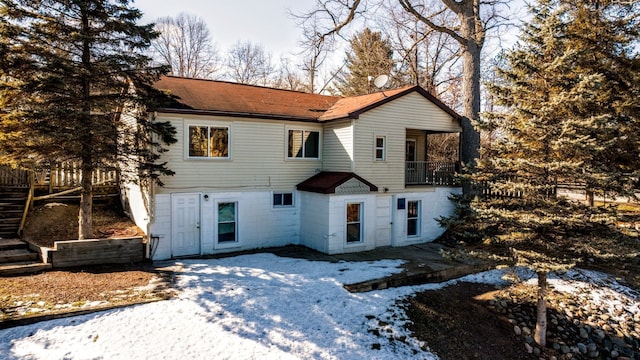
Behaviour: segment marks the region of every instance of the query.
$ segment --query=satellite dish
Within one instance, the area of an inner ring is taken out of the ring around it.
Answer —
[[[386,85],[389,80],[389,76],[384,74],[379,76],[374,79],[374,85],[379,89],[380,89]]]

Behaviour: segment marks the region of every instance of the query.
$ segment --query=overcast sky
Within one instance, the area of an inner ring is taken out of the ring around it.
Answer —
[[[134,5],[144,13],[143,22],[147,23],[152,22],[159,17],[176,15],[183,12],[199,16],[206,21],[213,39],[220,51],[225,52],[239,41],[248,41],[261,45],[265,51],[270,52],[276,60],[280,54],[289,55],[297,50],[300,33],[295,22],[289,15],[289,10],[299,13],[309,10],[314,4],[314,0],[216,0],[212,1],[198,0],[135,0]]]
[[[225,54],[239,41],[247,41],[261,45],[264,50],[272,55],[272,59],[277,62],[281,55],[285,57],[290,57],[299,51],[298,43],[301,37],[301,32],[295,21],[288,13],[292,12],[298,14],[307,12],[315,6],[315,0],[139,0],[135,0],[134,5],[144,13],[143,22],[147,23],[154,22],[158,17],[170,16],[174,17],[181,12],[196,15],[205,20],[208,25],[212,38],[221,54]],[[509,2],[512,14],[526,14],[523,0],[513,0]],[[502,35],[503,45],[509,47],[514,43],[515,37],[519,31],[513,29]],[[485,50],[494,52],[497,45],[496,41],[491,41]],[[345,50],[338,50],[335,55],[339,57],[343,56]],[[513,21],[517,23],[518,17],[511,15]]]

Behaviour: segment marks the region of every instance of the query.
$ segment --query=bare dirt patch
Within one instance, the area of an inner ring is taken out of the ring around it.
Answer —
[[[78,224],[79,206],[74,204],[51,203],[39,206],[29,212],[25,225],[23,239],[41,246],[52,247],[54,241],[78,239]],[[119,206],[107,204],[94,205],[93,214],[93,238],[100,238],[142,236],[143,232],[127,217],[122,212]]]
[[[33,275],[10,277],[0,277],[0,321],[38,315],[58,314],[72,311],[123,305],[127,305],[170,298],[173,294],[171,287],[173,277],[172,272],[156,268],[150,264],[133,264],[131,265],[106,265],[67,269],[58,271],[51,271]]]
[[[513,333],[513,325],[486,307],[486,302],[474,298],[483,294],[496,291],[496,287],[489,285],[463,282],[435,291],[426,291],[408,299],[405,305],[407,314],[412,321],[408,327],[415,337],[426,342],[428,347],[443,360],[452,359],[504,360],[537,359],[537,357],[524,351],[522,340]]]
[[[174,292],[171,288],[173,277],[172,269],[160,269],[149,263],[89,266],[50,271],[34,275],[7,277],[0,277],[0,328],[3,321],[76,312],[80,310],[101,309],[116,306],[121,306],[165,299],[173,296]],[[41,246],[52,247],[55,241],[77,239],[79,205],[55,203],[38,206],[29,213],[25,226],[23,239]],[[125,215],[117,204],[94,204],[93,215],[94,238],[100,238],[135,236],[140,236],[144,233]]]

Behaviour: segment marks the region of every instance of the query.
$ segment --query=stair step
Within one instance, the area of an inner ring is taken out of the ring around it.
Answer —
[[[18,234],[17,235],[17,230],[11,231],[1,231],[0,229],[0,239],[15,238]]]
[[[29,187],[27,186],[15,186],[7,185],[3,185],[1,186],[0,187],[0,191],[24,191],[28,190]]]
[[[4,193],[0,192],[0,200],[5,201],[11,201],[26,200],[27,196],[27,194],[23,193]]]
[[[0,251],[6,250],[19,249],[28,249],[28,244],[25,242],[19,239],[0,239]]]
[[[19,209],[15,209],[7,210],[9,209],[4,209],[2,210],[0,210],[1,211],[2,211],[2,214],[0,214],[1,215],[10,214],[21,214],[22,212],[23,211]]]
[[[28,261],[34,261],[38,259],[38,254],[29,250],[25,249],[13,249],[9,250],[0,251],[0,263],[8,263]]]
[[[52,268],[52,264],[46,264],[41,262],[29,261],[19,262],[4,264],[0,264],[0,276],[10,276],[26,274],[30,274],[44,271],[48,270]]]
[[[21,221],[21,217],[13,217],[9,218],[6,218],[2,219],[2,223],[10,223],[18,221],[17,222],[19,223]]]
[[[27,196],[15,197],[12,198],[4,196],[4,194],[1,194],[0,199],[0,203],[12,205],[17,205],[22,204],[23,206],[25,202],[27,202]]]

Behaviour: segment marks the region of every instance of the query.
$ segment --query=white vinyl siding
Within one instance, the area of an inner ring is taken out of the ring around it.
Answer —
[[[353,148],[353,127],[350,119],[345,121],[338,121],[325,124],[324,132],[323,163],[323,169],[329,171],[341,171],[348,172],[352,171],[354,149]]]
[[[421,130],[418,134],[424,130],[460,132],[462,127],[451,116],[415,91],[388,103],[361,114],[355,122],[354,136],[355,146],[354,156],[355,162],[354,172],[376,185],[380,189],[388,188],[392,192],[404,191],[405,152],[407,133],[407,129]],[[386,161],[376,161],[371,154],[374,148],[373,140],[376,134],[384,134],[386,138]],[[424,154],[420,154],[421,144],[425,144],[418,139],[416,146],[418,150],[416,156],[418,160],[424,159]]]
[[[179,191],[231,191],[235,190],[254,191],[265,189],[292,189],[299,183],[314,175],[320,166],[319,159],[295,159],[299,161],[286,160],[287,143],[286,135],[290,125],[294,123],[284,121],[258,120],[240,118],[205,116],[192,116],[188,118],[172,117],[167,114],[158,114],[157,121],[170,121],[177,130],[176,136],[180,141],[169,146],[169,151],[163,153],[160,161],[167,161],[168,168],[175,172],[175,175],[162,177],[165,187],[157,187],[157,193],[169,193]],[[185,158],[187,152],[185,138],[186,124],[190,124],[218,126],[226,126],[230,128],[229,135],[230,159],[225,161],[207,161]],[[321,124],[304,124],[304,129],[322,132]]]

